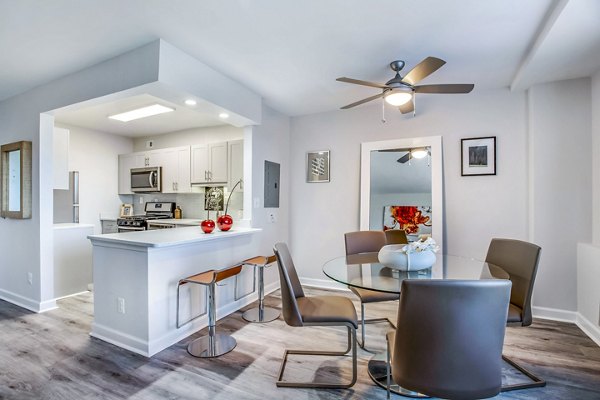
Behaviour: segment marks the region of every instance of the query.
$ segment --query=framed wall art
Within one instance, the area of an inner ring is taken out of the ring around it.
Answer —
[[[330,182],[330,151],[316,151],[314,152],[307,152],[307,182],[311,183]]]
[[[496,175],[496,137],[480,137],[478,138],[469,138],[461,139],[461,176],[467,176]]]

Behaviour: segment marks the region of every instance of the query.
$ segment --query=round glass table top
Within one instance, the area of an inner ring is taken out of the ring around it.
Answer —
[[[355,287],[390,293],[399,293],[403,279],[466,279],[470,280],[487,279],[509,279],[509,275],[498,266],[478,260],[457,256],[436,254],[436,262],[432,267],[419,271],[401,271],[387,267],[378,262],[378,253],[362,253],[362,254],[338,257],[327,262],[323,265],[323,271],[326,276],[338,282]]]

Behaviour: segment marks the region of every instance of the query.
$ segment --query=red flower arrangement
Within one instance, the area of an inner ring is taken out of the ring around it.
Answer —
[[[404,230],[408,234],[413,234],[419,231],[418,225],[423,225],[430,226],[426,224],[430,221],[430,216],[423,216],[421,211],[415,206],[390,206],[390,216],[395,220],[394,225],[390,227],[384,226],[384,230],[392,229],[396,227],[396,223],[398,223],[400,229]]]

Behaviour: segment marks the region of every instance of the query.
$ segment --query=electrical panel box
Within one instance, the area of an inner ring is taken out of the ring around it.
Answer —
[[[265,161],[264,189],[264,208],[279,208],[279,200],[280,172],[280,164],[268,161]]]

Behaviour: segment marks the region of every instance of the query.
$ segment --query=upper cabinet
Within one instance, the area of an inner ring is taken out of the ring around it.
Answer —
[[[243,140],[238,140],[234,141],[228,141],[228,159],[229,163],[228,170],[228,184],[229,190],[232,190],[233,186],[241,179],[243,178]],[[239,186],[238,186],[237,190],[243,190],[243,183]]]
[[[227,142],[220,142],[218,143],[211,143],[203,145],[197,145],[191,146],[191,184],[227,184],[228,180],[228,147]]]
[[[184,193],[191,192],[190,169],[190,146],[185,147],[171,148],[161,150],[157,150],[157,152],[161,152],[162,180],[162,193]]]

